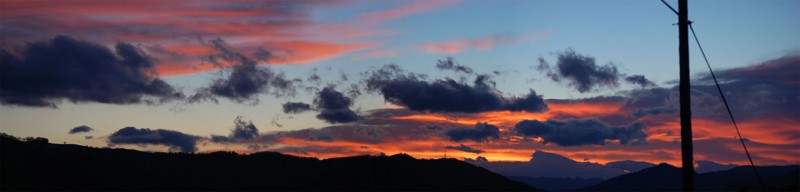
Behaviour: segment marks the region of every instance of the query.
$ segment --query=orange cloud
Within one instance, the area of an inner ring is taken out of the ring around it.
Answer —
[[[368,43],[352,44],[339,44],[319,42],[301,41],[293,41],[289,42],[277,42],[267,46],[274,50],[279,50],[277,55],[278,59],[277,63],[292,64],[312,62],[337,56],[347,52],[369,48],[373,47],[373,45]]]
[[[312,62],[336,57],[346,53],[371,47],[373,46],[367,43],[355,44],[342,44],[322,42],[300,41],[286,41],[282,42],[267,42],[262,48],[269,50],[273,53],[275,58],[268,62],[258,64],[262,65],[283,64],[299,64]],[[164,46],[165,51],[188,57],[197,59],[192,60],[188,60],[180,58],[173,58],[176,60],[167,60],[156,67],[160,76],[170,76],[190,74],[217,69],[215,66],[208,64],[203,64],[199,58],[205,55],[211,54],[214,50],[207,46],[198,44],[191,45],[183,44],[176,44]],[[222,65],[226,67],[231,63],[223,63]]]
[[[591,162],[604,163],[623,160],[633,160],[654,163],[666,162],[675,165],[680,165],[679,121],[676,114],[660,115],[649,115],[638,118],[630,118],[632,109],[627,106],[627,100],[613,99],[547,100],[549,111],[538,113],[499,111],[472,114],[456,113],[417,113],[403,109],[384,109],[370,115],[364,120],[353,125],[332,126],[318,129],[273,135],[264,138],[276,137],[273,139],[259,140],[266,143],[271,147],[260,150],[276,151],[295,155],[328,158],[383,153],[387,154],[406,153],[418,158],[442,158],[446,146],[465,145],[482,152],[477,154],[454,150],[447,150],[447,158],[475,158],[482,155],[491,161],[528,161],[534,151],[539,150],[555,153],[580,161],[586,159]],[[511,130],[516,123],[523,120],[560,120],[573,119],[598,119],[603,122],[614,121],[625,124],[635,121],[651,125],[645,130],[648,136],[646,144],[621,144],[615,140],[608,140],[602,145],[586,145],[565,147],[550,143],[546,144],[539,138],[527,138],[515,135]],[[766,119],[744,120],[739,123],[742,133],[748,139],[747,144],[757,165],[767,165],[799,163],[796,157],[800,155],[799,138],[797,132],[797,119]],[[695,159],[744,165],[749,163],[738,140],[730,122],[696,117],[693,119],[694,135]],[[470,141],[453,141],[445,134],[447,130],[458,127],[474,125],[478,122],[487,122],[498,126],[501,131],[499,138],[480,142]],[[318,133],[327,136],[328,140],[313,139]],[[235,149],[242,149],[254,143],[248,142],[238,147],[228,147]]]
[[[403,116],[397,116],[392,118],[399,120],[407,120],[431,122],[446,122],[467,125],[473,125],[479,122],[485,122],[505,128],[512,126],[518,122],[524,120],[537,120],[544,121],[559,116],[593,117],[620,113],[621,105],[614,103],[600,103],[578,102],[548,102],[548,106],[549,110],[541,113],[502,111],[496,111],[472,114],[461,114],[457,115],[445,114],[415,114]]]
[[[498,111],[472,114],[458,113],[417,113],[403,109],[385,109],[368,117],[357,125],[335,126],[319,129],[331,137],[331,141],[322,141],[305,139],[307,133],[299,134],[293,138],[282,139],[269,149],[297,155],[326,158],[368,154],[376,154],[382,152],[386,154],[406,153],[418,158],[439,158],[444,156],[444,147],[449,146],[465,145],[483,152],[477,154],[454,150],[447,150],[447,158],[475,158],[482,155],[491,161],[529,161],[534,151],[539,150],[555,153],[579,161],[586,160],[603,164],[615,161],[626,160],[646,161],[652,163],[666,162],[675,165],[681,165],[679,134],[680,126],[677,114],[648,115],[637,118],[631,117],[633,109],[626,100],[617,98],[601,98],[597,99],[565,100],[547,100],[549,110],[541,113]],[[541,138],[527,138],[515,135],[511,130],[516,123],[523,120],[537,120],[594,119],[607,123],[627,124],[633,122],[643,122],[651,126],[645,130],[648,136],[646,144],[621,144],[615,140],[608,140],[602,145],[586,145],[565,147],[550,143],[545,144]],[[794,164],[799,163],[796,157],[800,154],[800,137],[797,131],[797,119],[746,119],[739,122],[742,133],[748,140],[747,145],[757,165]],[[696,160],[709,160],[722,163],[749,164],[733,128],[729,122],[716,119],[695,117],[693,121],[694,133],[694,155]],[[482,142],[468,141],[451,141],[444,132],[457,127],[474,125],[478,122],[486,122],[498,126],[501,131],[499,139],[490,139]]]
[[[737,122],[741,133],[746,139],[768,144],[793,144],[800,143],[800,139],[796,133],[791,133],[798,130],[796,120],[784,119],[770,119],[768,120],[759,120],[743,121]],[[719,122],[714,120],[698,118],[692,118],[693,138],[697,140],[716,138],[738,138],[735,128],[731,122]],[[671,121],[659,122],[657,126],[650,126],[649,132],[658,134],[649,134],[648,140],[673,141],[679,139],[680,125],[678,118],[673,118]],[[671,131],[670,135],[664,134]]]
[[[492,161],[529,161],[534,151],[539,150],[555,153],[579,161],[586,159],[590,162],[605,163],[623,160],[633,160],[654,163],[666,162],[675,165],[680,165],[680,143],[673,141],[676,135],[669,136],[664,133],[659,133],[663,138],[659,138],[652,133],[647,144],[635,145],[623,145],[611,140],[604,145],[588,145],[565,147],[553,144],[543,144],[540,138],[525,138],[507,133],[513,124],[523,119],[536,119],[544,121],[550,118],[557,118],[563,114],[578,115],[587,115],[579,118],[589,118],[593,115],[616,115],[619,111],[609,103],[565,102],[551,102],[550,111],[538,114],[515,112],[494,112],[475,114],[424,114],[408,115],[412,113],[401,109],[387,109],[378,114],[374,114],[358,124],[334,126],[324,128],[263,135],[263,140],[224,144],[229,146],[220,147],[213,143],[203,149],[230,149],[247,152],[262,150],[276,151],[301,156],[309,156],[323,158],[346,157],[344,156],[406,153],[417,158],[443,158],[446,146],[464,145],[483,151],[479,154],[447,149],[447,157],[461,159],[482,156]],[[799,163],[795,157],[800,154],[796,138],[784,132],[795,130],[793,120],[768,122],[764,121],[749,121],[741,123],[743,130],[766,129],[775,129],[758,133],[744,132],[750,140],[748,147],[758,165],[768,165],[794,163]],[[744,165],[748,163],[738,140],[727,134],[733,134],[732,130],[722,130],[726,123],[695,118],[695,159]],[[495,122],[507,126],[501,128],[500,138],[481,142],[467,141],[451,141],[443,132],[457,126],[471,126],[476,122]],[[645,121],[666,121],[649,129],[653,132],[671,130],[677,132],[679,128],[677,119],[667,118],[653,118]],[[247,149],[247,145],[262,144],[270,146],[259,150]],[[329,139],[319,140],[315,135],[325,135]],[[440,128],[430,128],[426,125],[438,125]],[[384,114],[404,114],[392,117]],[[610,109],[603,112],[602,108]]]
[[[605,145],[592,145],[573,147],[562,147],[550,144],[542,144],[537,138],[527,141],[518,136],[504,135],[501,140],[497,140],[487,143],[478,143],[473,145],[485,152],[479,155],[494,161],[506,160],[519,161],[528,161],[533,150],[544,150],[560,154],[575,159],[587,158],[594,162],[604,163],[628,159],[656,163],[665,162],[675,165],[680,165],[680,146],[678,142],[680,138],[680,124],[676,115],[663,115],[659,116],[647,116],[637,119],[627,119],[627,121],[639,121],[651,125],[646,131],[648,144],[640,145],[622,145],[611,140]],[[534,113],[499,111],[473,114],[414,114],[391,117],[396,120],[404,121],[425,122],[431,124],[451,124],[469,126],[479,122],[487,122],[498,126],[503,131],[509,131],[520,120],[536,120],[545,121],[549,119],[572,118],[580,118],[629,117],[632,109],[624,108],[624,102],[581,101],[559,102],[549,101],[548,106],[550,110],[542,113]],[[800,153],[797,120],[776,118],[742,121],[738,122],[743,135],[747,140],[751,153],[756,154],[757,164],[775,164],[798,163],[795,157]],[[692,122],[696,149],[695,154],[697,160],[711,160],[725,163],[748,164],[741,145],[736,137],[736,132],[731,122],[695,117]],[[475,154],[462,154],[466,157],[474,158]]]

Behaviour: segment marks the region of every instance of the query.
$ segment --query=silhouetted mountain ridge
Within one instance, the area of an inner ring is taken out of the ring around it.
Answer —
[[[0,177],[2,181],[1,190],[262,190],[483,190],[536,190],[528,186],[456,159],[419,159],[403,154],[382,157],[376,156],[357,156],[320,160],[315,158],[299,157],[272,152],[262,152],[246,155],[242,155],[231,152],[217,152],[205,154],[165,153],[150,153],[124,149],[93,148],[74,145],[48,144],[47,140],[29,143],[4,134],[0,138]]]

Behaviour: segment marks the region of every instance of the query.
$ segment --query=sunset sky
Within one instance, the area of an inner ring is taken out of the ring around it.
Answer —
[[[465,158],[485,157],[490,161],[527,161],[536,150],[560,154],[573,159],[601,163],[632,160],[679,165],[680,155],[677,85],[678,65],[677,16],[658,0],[566,1],[511,0],[495,1],[466,0],[404,1],[80,1],[2,0],[0,6],[0,132],[22,137],[47,137],[51,142],[154,151],[209,152],[223,150],[243,152],[270,151],[321,158],[384,153],[407,153],[418,158],[441,158],[446,147],[448,157]],[[793,0],[689,1],[689,16],[719,79],[756,164],[800,164],[800,37],[800,1]],[[697,47],[691,40],[692,101],[695,159],[746,165],[747,160]]]

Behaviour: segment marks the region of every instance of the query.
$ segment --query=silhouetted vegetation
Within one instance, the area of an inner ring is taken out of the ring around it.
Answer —
[[[46,139],[21,139],[2,133],[0,142],[0,190],[207,190],[427,190],[536,190],[528,186],[467,163],[453,159],[418,159],[402,154],[384,157],[370,156],[360,156],[320,160],[315,158],[299,157],[272,152],[261,152],[242,156],[232,152],[219,152],[204,154],[166,153],[150,153],[124,149],[93,148],[75,145],[48,144]]]

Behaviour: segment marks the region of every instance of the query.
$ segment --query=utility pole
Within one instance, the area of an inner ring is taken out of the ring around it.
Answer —
[[[692,136],[690,100],[690,83],[689,60],[689,26],[687,0],[678,0],[679,50],[680,79],[679,86],[680,110],[681,132],[681,143],[682,165],[683,187],[683,191],[694,191],[694,170]]]

